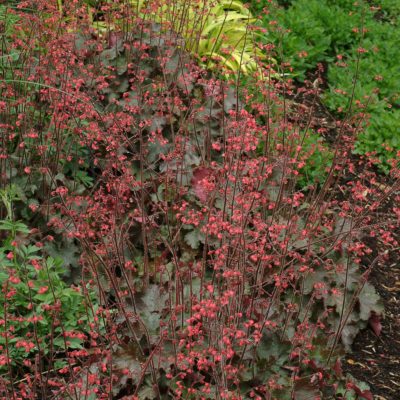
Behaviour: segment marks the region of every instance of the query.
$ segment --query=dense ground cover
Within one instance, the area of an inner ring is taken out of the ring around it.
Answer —
[[[376,160],[354,156],[354,144],[360,142],[365,116],[344,100],[345,117],[330,120],[330,144],[317,134],[328,130],[319,121],[324,73],[321,66],[312,83],[298,84],[291,78],[305,76],[300,63],[289,73],[271,33],[247,24],[256,21],[239,1],[159,3],[131,2],[57,2],[25,1],[2,7],[0,81],[1,246],[0,253],[1,306],[0,311],[0,392],[3,398],[60,399],[373,399],[368,385],[343,372],[342,359],[360,330],[369,326],[378,337],[382,328],[383,304],[369,278],[376,266],[382,267],[398,251],[399,201],[398,158],[384,164],[387,175],[378,174]],[[191,41],[191,29],[202,41],[197,48]]]
[[[351,0],[330,1],[310,0],[297,0],[283,3],[286,7],[271,6],[268,2],[251,1],[252,8],[261,16],[261,24],[267,28],[266,41],[272,41],[279,50],[281,59],[290,62],[293,68],[291,75],[301,81],[305,79],[307,71],[314,70],[319,62],[326,66],[326,82],[328,87],[323,96],[323,103],[333,112],[343,116],[348,108],[351,99],[353,111],[359,109],[369,115],[363,123],[364,127],[358,136],[355,148],[356,153],[376,156],[381,161],[380,168],[384,171],[388,171],[386,162],[394,157],[400,148],[400,137],[398,129],[400,118],[399,101],[400,83],[399,58],[396,50],[399,39],[399,6],[397,1],[355,2]]]

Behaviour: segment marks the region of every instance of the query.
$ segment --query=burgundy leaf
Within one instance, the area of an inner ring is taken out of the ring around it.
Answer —
[[[341,362],[339,358],[335,363],[334,367],[333,368],[333,369],[335,373],[338,377],[342,376],[342,371]]]
[[[120,43],[121,41],[123,37],[124,36],[119,33],[111,31],[109,35],[108,40],[109,47],[111,48],[118,45],[119,41]]]
[[[199,167],[194,170],[193,175],[191,182],[194,191],[196,195],[199,199],[200,201],[205,202],[207,199],[207,194],[206,185],[204,181],[203,180],[208,178],[211,174],[212,170],[209,168],[203,167]]]
[[[356,391],[359,396],[360,397],[367,400],[373,400],[373,396],[371,392],[368,390],[363,390],[365,391],[360,391],[359,393]]]
[[[369,324],[372,329],[376,335],[376,336],[380,336],[382,330],[382,326],[380,318],[380,316],[374,313],[373,312],[369,320]]]
[[[357,385],[352,382],[350,383],[348,383],[347,386],[349,389],[353,389],[359,397],[368,400],[373,400],[373,396],[371,392],[368,390],[364,390],[360,389]]]

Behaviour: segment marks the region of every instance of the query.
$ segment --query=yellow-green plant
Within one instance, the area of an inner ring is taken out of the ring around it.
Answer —
[[[236,72],[240,70],[246,74],[257,69],[257,58],[262,58],[262,52],[255,47],[253,38],[254,34],[249,28],[249,24],[255,21],[250,12],[240,1],[234,0],[196,0],[192,1],[178,0],[174,2],[161,1],[159,6],[155,12],[147,14],[157,22],[165,21],[178,34],[185,40],[185,49],[196,55],[210,67],[217,63],[222,65],[228,69]],[[142,1],[138,8],[142,10],[147,7]]]
[[[129,0],[132,13],[144,19],[151,20],[160,24],[164,30],[171,30],[183,38],[185,49],[193,54],[208,68],[214,69],[217,65],[221,66],[226,70],[248,74],[257,70],[259,64],[258,60],[262,60],[266,58],[262,51],[255,44],[254,37],[256,33],[249,27],[255,20],[250,12],[240,0],[155,0],[150,1],[142,0]],[[108,3],[117,10],[122,4],[106,1],[84,0],[88,4],[89,14],[92,15],[91,7],[98,7],[100,3]],[[111,27],[103,21],[92,21],[95,28],[100,31],[105,31]],[[117,26],[122,22],[115,19],[111,24]],[[60,9],[62,9],[62,1],[58,0]]]

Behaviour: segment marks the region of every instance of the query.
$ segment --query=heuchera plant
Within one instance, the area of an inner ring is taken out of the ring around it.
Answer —
[[[21,371],[14,371],[9,361],[0,380],[1,396],[26,398],[241,399],[372,398],[369,389],[341,373],[340,356],[360,329],[383,314],[377,294],[367,280],[371,270],[386,254],[373,255],[363,239],[369,235],[377,237],[390,251],[398,246],[391,233],[399,224],[399,209],[383,208],[399,189],[397,166],[393,160],[393,182],[382,188],[369,168],[361,171],[349,156],[358,127],[352,120],[337,121],[337,137],[325,180],[302,189],[300,184],[308,158],[302,144],[307,127],[289,118],[285,95],[296,91],[291,82],[273,81],[272,65],[258,67],[252,84],[263,100],[233,81],[222,81],[197,65],[173,34],[165,34],[157,24],[135,18],[135,30],[116,30],[101,36],[90,27],[85,6],[76,1],[69,4],[78,18],[68,23],[61,21],[56,6],[37,1],[19,5],[36,11],[22,11],[16,37],[2,50],[1,115],[1,184],[13,182],[28,196],[14,210],[14,221],[24,217],[26,224],[39,229],[38,235],[57,234],[80,250],[78,281],[94,285],[104,324],[91,324],[90,340],[80,352],[66,352],[67,366],[47,369],[41,353]],[[5,277],[3,296],[10,296],[13,273]],[[131,27],[133,17],[122,8],[120,17]],[[310,88],[309,95],[318,95],[318,86]],[[4,343],[8,353],[14,350],[12,343]],[[87,305],[92,296],[84,291]],[[385,218],[375,218],[385,211]]]
[[[254,40],[256,33],[250,25],[255,20],[249,9],[239,0],[193,0],[189,2],[178,0],[174,2],[160,0],[156,1],[131,0],[125,4],[121,2],[105,1],[92,1],[86,0],[88,15],[92,25],[100,34],[106,34],[112,25],[113,29],[123,28],[126,23],[126,19],[119,20],[121,7],[127,7],[131,15],[155,22],[159,24],[164,33],[172,31],[181,38],[182,42],[180,45],[197,57],[199,62],[206,67],[222,74],[236,73],[248,74],[256,70],[260,58],[265,60],[266,56],[256,44]],[[63,13],[63,2],[59,1],[59,11]]]

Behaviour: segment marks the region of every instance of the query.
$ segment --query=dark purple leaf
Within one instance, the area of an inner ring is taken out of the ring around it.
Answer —
[[[369,324],[372,329],[376,335],[376,336],[380,336],[382,329],[381,319],[380,316],[374,313],[373,312],[369,320]]]

